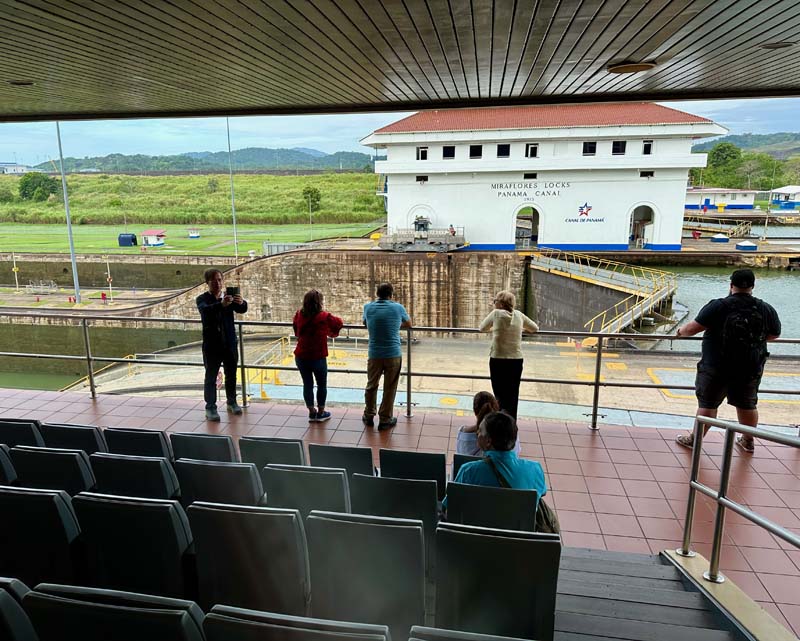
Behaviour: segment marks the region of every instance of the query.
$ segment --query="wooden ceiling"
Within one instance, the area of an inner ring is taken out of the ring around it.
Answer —
[[[0,0],[0,121],[49,119],[405,110],[421,108],[590,101],[786,96],[800,95],[800,3],[793,0],[33,0]],[[630,75],[609,74],[607,65],[627,61],[655,61],[654,69]],[[767,49],[762,44],[791,43],[787,48]]]

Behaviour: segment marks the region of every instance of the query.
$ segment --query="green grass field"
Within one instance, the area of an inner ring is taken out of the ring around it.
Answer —
[[[76,174],[67,176],[73,225],[99,224],[118,225],[127,220],[129,225],[161,226],[167,224],[192,225],[216,225],[229,223],[232,216],[228,175],[176,176],[129,176],[98,174],[84,175]],[[319,189],[321,196],[319,209],[312,213],[316,223],[370,223],[385,216],[382,197],[376,196],[377,176],[369,173],[325,174],[307,176],[281,176],[242,174],[234,176],[237,221],[242,224],[302,224],[308,221],[308,203],[301,194],[307,185]],[[59,191],[44,202],[22,201],[18,195],[19,177],[0,175],[0,223],[56,224],[64,222],[64,209]]]
[[[188,239],[188,225],[151,225],[166,230],[165,246],[146,249],[148,254],[213,255],[234,255],[233,232],[232,225],[196,225],[202,236],[198,239]],[[12,252],[68,253],[69,249],[66,225],[25,225],[2,223],[0,227],[0,252]],[[240,255],[247,255],[248,250],[255,250],[259,257],[262,253],[262,243],[266,241],[282,243],[309,241],[312,231],[307,223],[280,225],[236,225]],[[141,247],[122,248],[117,246],[117,235],[126,231],[122,225],[72,225],[76,252],[80,254],[99,253],[130,254],[143,254]],[[313,239],[348,237],[361,237],[376,229],[380,222],[368,224],[313,224]],[[128,225],[128,231],[137,234],[141,243],[141,233],[149,225]]]

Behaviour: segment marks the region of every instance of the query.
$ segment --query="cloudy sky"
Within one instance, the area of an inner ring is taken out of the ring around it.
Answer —
[[[160,155],[200,151],[218,151],[226,149],[225,118],[196,118],[192,119],[170,119],[68,122],[61,124],[64,156],[100,156],[112,153]],[[330,153],[341,150],[368,150],[360,146],[358,141],[375,129],[408,114],[390,113],[294,116],[242,117],[231,119],[231,144],[234,149],[249,147],[307,147]],[[800,111],[800,98],[783,99],[697,101],[666,104],[710,118],[730,129],[731,133],[767,133],[799,130],[797,115]],[[0,124],[0,161],[36,164],[58,156],[54,123]]]

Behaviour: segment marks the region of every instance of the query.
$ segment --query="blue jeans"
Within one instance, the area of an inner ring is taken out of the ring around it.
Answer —
[[[317,401],[316,408],[321,409],[325,407],[327,395],[327,359],[325,358],[311,360],[295,357],[295,362],[303,381],[303,396],[305,404],[309,408],[315,407],[314,400],[314,379],[316,379],[317,389],[316,397]]]

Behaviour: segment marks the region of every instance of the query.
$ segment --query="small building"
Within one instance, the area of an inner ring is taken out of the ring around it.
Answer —
[[[390,233],[411,229],[418,216],[429,219],[433,228],[462,227],[468,250],[511,250],[535,245],[571,251],[625,251],[629,249],[680,250],[688,169],[706,165],[706,155],[690,153],[696,139],[723,134],[726,130],[708,119],[653,103],[605,103],[435,110],[420,112],[374,131],[361,143],[386,152],[386,160],[376,161],[375,172],[386,176],[377,192],[385,198]]]
[[[130,233],[122,233],[118,235],[118,245],[121,247],[126,247],[137,246],[137,238],[136,234]]]
[[[31,172],[41,172],[41,170],[22,164],[7,162],[0,162],[0,174],[10,174],[19,175]]]
[[[143,245],[147,247],[151,247],[164,246],[166,233],[164,229],[149,229],[142,232],[141,234],[143,241]]]
[[[788,185],[788,186],[772,189],[770,193],[770,202],[772,207],[776,207],[780,209],[793,210],[800,207],[800,185]]]
[[[690,211],[697,210],[713,213],[719,213],[728,210],[754,210],[756,190],[708,187],[710,188],[687,188],[685,209]]]

